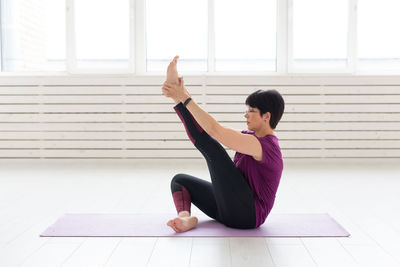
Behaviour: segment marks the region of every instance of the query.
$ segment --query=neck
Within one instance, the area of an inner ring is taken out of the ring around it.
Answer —
[[[261,129],[257,131],[254,131],[255,135],[258,137],[263,137],[267,135],[274,135],[274,131],[271,129]]]

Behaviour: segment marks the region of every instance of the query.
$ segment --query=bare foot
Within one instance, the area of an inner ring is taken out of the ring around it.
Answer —
[[[169,221],[168,221],[167,225],[171,227],[175,232],[184,232],[189,230],[193,228],[197,225],[198,221],[197,217],[193,216],[185,217],[178,217],[180,216],[176,217],[176,218]]]
[[[175,56],[173,60],[170,63],[167,70],[167,82],[170,83],[175,84],[179,84],[177,68],[177,61],[179,57],[180,56]]]

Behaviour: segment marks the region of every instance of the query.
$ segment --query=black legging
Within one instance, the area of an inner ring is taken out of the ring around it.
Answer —
[[[245,229],[254,228],[256,224],[256,220],[253,193],[246,179],[241,172],[235,165],[225,150],[220,143],[206,133],[195,120],[186,107],[181,103],[173,107],[184,124],[186,131],[190,139],[198,150],[203,154],[207,163],[211,178],[212,183],[186,174],[178,174],[174,176],[171,182],[171,188],[178,213],[183,210],[190,211],[190,201],[208,216],[224,224],[229,227]]]

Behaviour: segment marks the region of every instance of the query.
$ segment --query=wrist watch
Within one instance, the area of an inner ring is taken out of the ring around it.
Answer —
[[[187,98],[184,102],[183,104],[186,108],[187,104],[193,99],[191,97]]]

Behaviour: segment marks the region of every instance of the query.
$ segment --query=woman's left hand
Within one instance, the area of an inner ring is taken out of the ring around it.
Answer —
[[[182,101],[186,100],[190,96],[184,86],[184,81],[182,77],[179,77],[179,84],[173,84],[166,82],[163,84],[162,89],[164,95],[173,99],[176,101]]]

